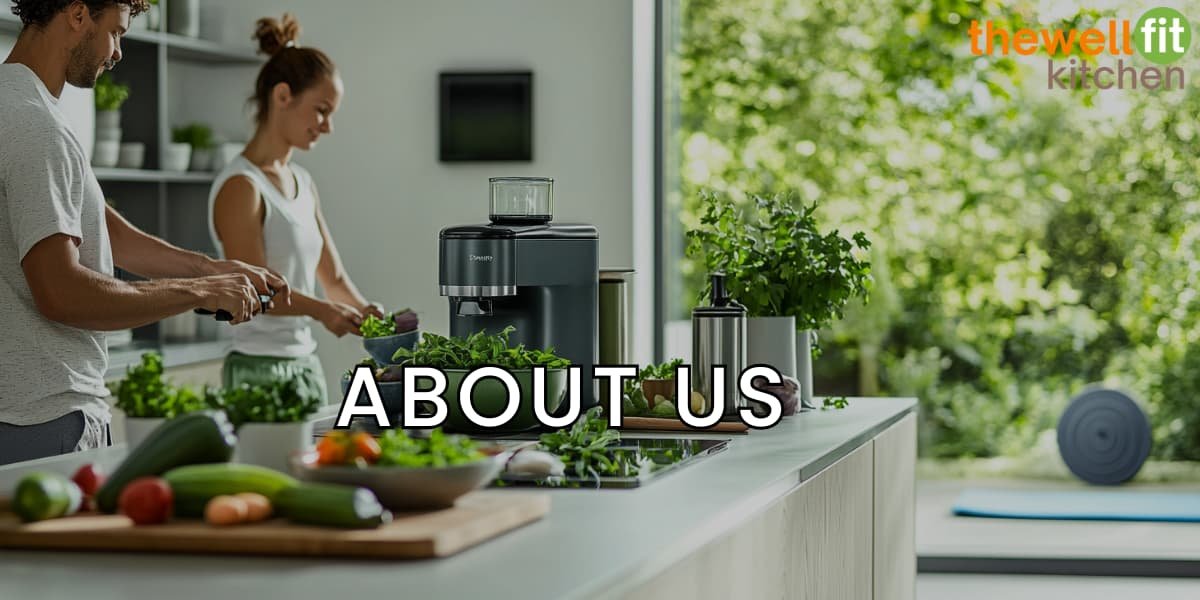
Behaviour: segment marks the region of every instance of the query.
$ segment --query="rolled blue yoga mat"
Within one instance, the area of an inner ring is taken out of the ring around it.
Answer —
[[[1132,479],[1140,469],[1149,455],[1152,438],[1148,419],[1133,398],[1121,391],[1103,388],[1088,389],[1073,399],[1058,422],[1057,439],[1061,456],[1071,472],[1084,481],[1100,485],[1117,485]]]
[[[1130,490],[1094,490],[1060,491],[995,489],[966,489],[952,506],[954,514],[961,516],[1004,518],[1071,520],[1194,522],[1200,522],[1200,493],[1187,493],[1145,492]]]

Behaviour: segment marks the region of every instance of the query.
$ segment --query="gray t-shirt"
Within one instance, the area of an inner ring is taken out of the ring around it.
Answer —
[[[105,217],[104,196],[81,146],[54,98],[34,72],[22,64],[0,64],[0,325],[0,422],[21,425],[39,424],[78,410],[84,412],[89,426],[80,446],[94,445],[104,423],[109,421],[104,374],[107,368],[107,349],[104,333],[74,328],[48,320],[37,309],[21,265],[30,249],[45,238],[60,233],[75,238],[82,266],[112,276],[113,260]],[[65,286],[56,293],[72,294]]]

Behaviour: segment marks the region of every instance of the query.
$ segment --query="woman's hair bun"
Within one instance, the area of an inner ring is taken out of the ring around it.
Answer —
[[[300,23],[291,13],[284,13],[281,19],[276,19],[267,17],[257,20],[254,37],[259,43],[259,51],[269,56],[273,56],[297,40],[301,31]]]

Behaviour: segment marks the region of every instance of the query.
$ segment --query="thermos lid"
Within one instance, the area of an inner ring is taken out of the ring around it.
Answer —
[[[745,307],[741,305],[729,296],[725,283],[725,273],[717,272],[711,275],[711,306],[703,306],[694,308],[691,315],[696,318],[744,317],[746,313]]]

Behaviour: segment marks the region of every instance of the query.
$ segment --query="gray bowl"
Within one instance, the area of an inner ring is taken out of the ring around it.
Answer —
[[[416,347],[420,337],[419,329],[400,334],[374,338],[362,338],[363,347],[376,363],[382,366],[393,364],[392,357],[398,349],[402,347],[412,350]]]
[[[489,456],[471,463],[449,467],[388,467],[316,466],[314,453],[292,456],[291,471],[298,478],[305,481],[361,486],[372,490],[385,507],[394,511],[409,511],[448,508],[461,496],[487,485],[497,477],[508,457],[504,454]]]

